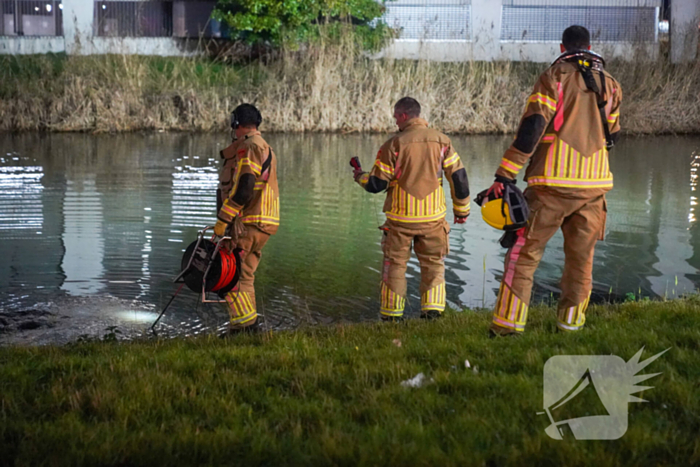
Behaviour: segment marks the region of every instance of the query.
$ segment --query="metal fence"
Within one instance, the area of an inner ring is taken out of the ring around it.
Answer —
[[[660,7],[648,6],[629,6],[629,2],[612,0],[608,2],[592,1],[590,5],[580,2],[576,5],[562,5],[562,1],[532,2],[531,6],[522,1],[515,2],[506,0],[503,5],[502,14],[501,40],[510,41],[561,41],[561,31],[573,24],[585,26],[591,33],[592,40],[600,42],[654,42],[658,40],[658,32]],[[640,2],[640,4],[649,4],[652,2]]]
[[[383,20],[391,27],[399,31],[398,39],[423,40],[461,40],[466,41],[471,39],[471,0],[440,0],[436,1],[414,0],[398,0],[385,3],[386,10]]]
[[[61,2],[52,0],[45,1],[25,0],[0,0],[0,36],[63,36],[63,19]]]
[[[107,0],[105,1],[96,1],[93,27],[95,36],[118,37],[188,37],[211,36],[218,37],[220,33],[219,23],[209,19],[216,3],[215,1],[173,1],[169,0],[155,1],[139,1]]]
[[[94,35],[98,36],[119,37],[165,37],[172,36],[173,28],[173,1],[95,1]]]

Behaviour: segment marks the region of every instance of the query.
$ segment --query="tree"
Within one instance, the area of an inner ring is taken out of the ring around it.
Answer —
[[[380,3],[376,0],[218,0],[213,16],[230,27],[232,39],[243,40],[251,44],[267,43],[277,47],[283,46],[295,48],[318,37],[322,29],[334,36],[349,27],[367,49],[379,47],[392,31],[379,19],[384,11],[384,0]]]

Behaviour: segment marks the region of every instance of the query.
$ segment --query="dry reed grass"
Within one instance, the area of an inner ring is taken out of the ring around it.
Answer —
[[[375,60],[363,56],[349,41],[339,46],[318,45],[296,52],[284,53],[272,60],[259,60],[243,65],[229,65],[203,58],[166,58],[119,55],[82,57],[69,56],[2,57],[0,64],[0,131],[37,130],[111,132],[143,130],[218,131],[226,129],[228,112],[240,102],[247,101],[258,103],[264,113],[266,130],[282,132],[387,132],[395,129],[391,114],[391,104],[404,95],[416,97],[422,104],[430,123],[448,133],[506,133],[515,130],[527,94],[544,65],[514,62],[481,62],[447,63],[385,59]],[[700,133],[700,62],[682,66],[671,66],[663,59],[652,60],[645,58],[628,62],[612,61],[607,68],[621,81],[624,90],[623,125],[625,131],[632,134]]]

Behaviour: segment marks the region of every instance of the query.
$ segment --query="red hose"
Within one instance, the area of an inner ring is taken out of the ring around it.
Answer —
[[[222,249],[219,252],[219,259],[221,262],[221,274],[219,280],[212,290],[213,291],[218,291],[231,283],[235,277],[237,266],[235,257],[233,253]]]

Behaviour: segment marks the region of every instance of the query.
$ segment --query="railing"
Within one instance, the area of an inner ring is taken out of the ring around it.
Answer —
[[[54,0],[37,1],[33,0],[0,0],[0,36],[63,36],[63,25],[62,2]]]
[[[528,41],[537,42],[560,41],[562,31],[570,25],[579,24],[589,28],[593,41],[618,42],[657,42],[661,17],[662,0],[502,0],[500,41]],[[473,21],[476,14],[470,0],[397,0],[384,3],[386,9],[383,19],[388,25],[398,31],[398,40],[423,40],[434,41],[447,40],[468,41],[474,39]]]
[[[502,10],[501,41],[527,41],[537,42],[561,40],[561,32],[567,27],[574,24],[584,26],[590,31],[592,40],[598,42],[656,42],[658,38],[661,2],[643,1],[634,3],[627,0],[587,0],[572,2],[534,0],[530,2],[519,0],[504,0]]]
[[[173,1],[169,0],[155,1],[137,1],[108,0],[104,1],[95,1],[95,8],[93,28],[95,36],[118,37],[184,37],[217,36],[219,32],[218,23],[210,19],[211,13],[215,5],[216,1]]]
[[[417,0],[398,0],[385,3],[386,10],[383,20],[391,27],[399,31],[398,39],[421,40],[462,40],[466,41],[471,39],[471,0],[439,0],[435,1]]]

